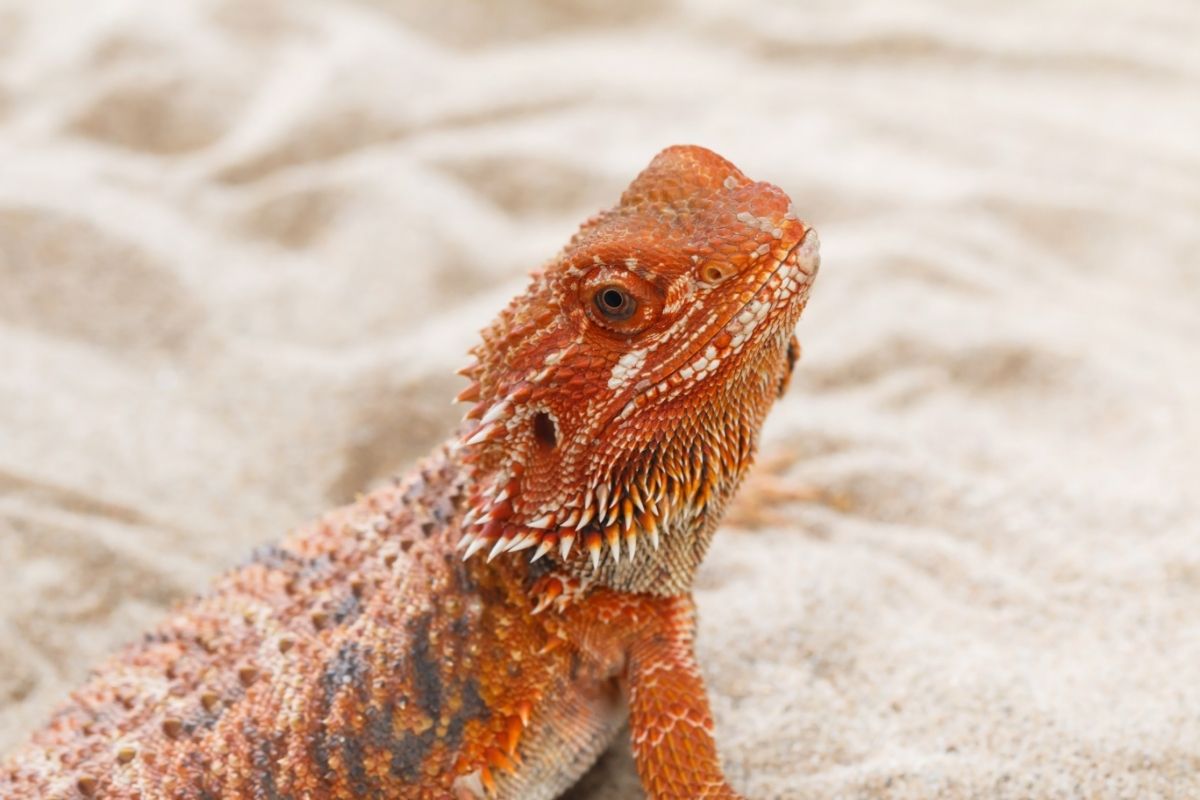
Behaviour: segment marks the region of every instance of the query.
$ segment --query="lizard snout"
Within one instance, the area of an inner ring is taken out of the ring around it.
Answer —
[[[793,253],[793,257],[798,268],[807,275],[810,282],[816,275],[820,266],[820,246],[819,237],[815,229],[808,227],[802,240]]]

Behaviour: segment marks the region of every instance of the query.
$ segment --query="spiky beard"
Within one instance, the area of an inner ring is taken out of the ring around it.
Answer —
[[[465,459],[475,478],[459,544],[465,559],[482,552],[489,561],[505,553],[530,551],[530,561],[551,560],[565,572],[584,581],[627,591],[673,594],[686,591],[706,552],[725,505],[736,490],[755,454],[758,430],[777,393],[787,349],[788,331],[770,333],[753,362],[719,385],[721,398],[711,398],[707,392],[687,395],[674,405],[651,412],[655,424],[617,427],[610,441],[596,443],[578,491],[561,494],[549,508],[544,502],[534,511],[522,501],[529,439],[520,435],[531,429],[536,415],[552,416],[548,406],[516,397],[493,403],[464,437]]]

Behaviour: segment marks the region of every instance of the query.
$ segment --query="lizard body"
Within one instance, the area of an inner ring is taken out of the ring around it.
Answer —
[[[705,691],[694,660],[691,582],[722,511],[753,457],[761,420],[786,384],[798,352],[793,333],[818,265],[816,238],[777,187],[751,181],[725,160],[699,147],[673,147],[658,155],[611,209],[591,219],[484,333],[460,400],[475,403],[458,434],[400,480],[265,548],[106,663],[0,769],[0,798],[51,798],[323,800],[327,798],[554,798],[586,772],[628,717],[639,776],[650,798],[737,798],[720,771]]]

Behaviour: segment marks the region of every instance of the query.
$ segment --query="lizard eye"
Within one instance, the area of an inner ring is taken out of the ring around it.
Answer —
[[[653,283],[626,270],[601,264],[586,275],[577,288],[579,306],[594,325],[612,335],[626,337],[638,335],[651,326],[661,315],[663,303],[662,290]]]
[[[609,320],[620,321],[626,320],[636,312],[638,305],[636,300],[631,295],[621,288],[616,286],[607,286],[599,289],[594,295],[594,303],[601,314]]]

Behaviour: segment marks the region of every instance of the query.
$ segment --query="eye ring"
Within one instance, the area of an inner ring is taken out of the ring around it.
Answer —
[[[601,315],[610,321],[621,321],[629,319],[637,311],[638,305],[637,301],[631,294],[621,287],[616,285],[607,285],[599,288],[593,295],[594,304]]]

